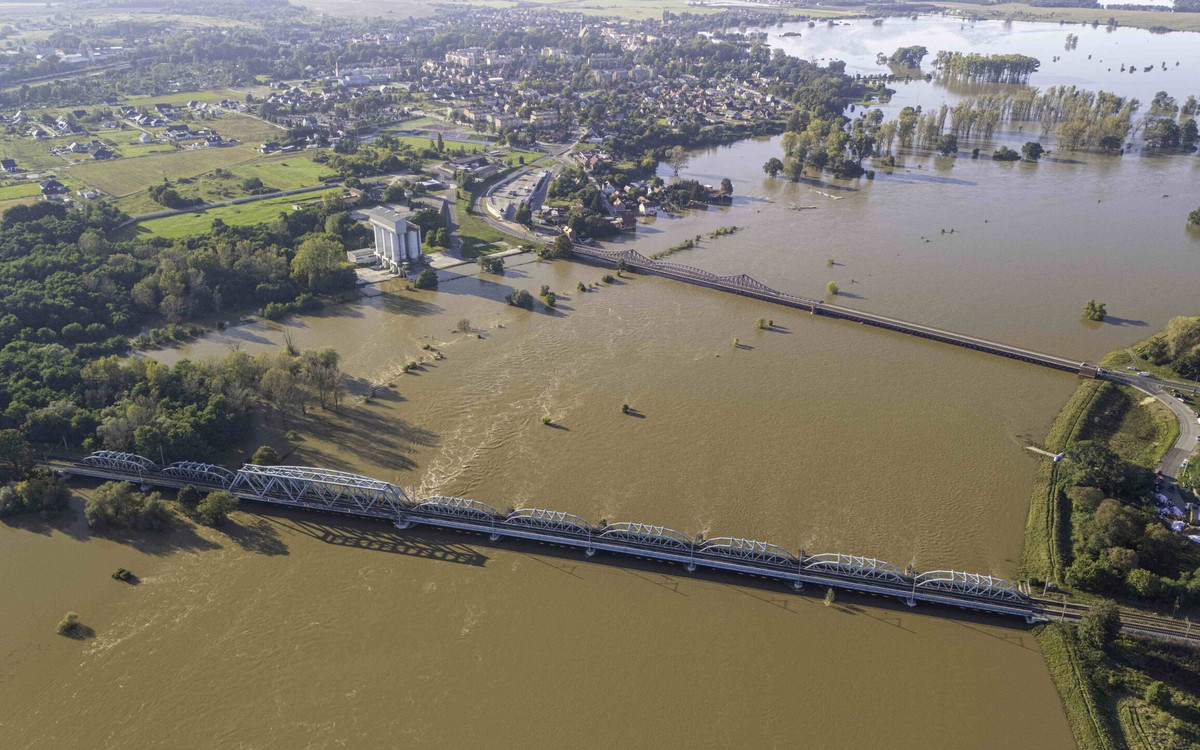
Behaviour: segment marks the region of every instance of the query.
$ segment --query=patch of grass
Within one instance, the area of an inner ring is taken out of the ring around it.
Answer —
[[[291,205],[300,205],[321,200],[327,192],[341,193],[343,188],[328,188],[297,195],[277,197],[239,205],[216,208],[205,211],[181,214],[142,222],[137,226],[138,233],[148,233],[172,239],[207,233],[211,230],[213,220],[219,218],[230,226],[241,226],[269,222],[277,218],[280,213],[291,212]]]
[[[70,172],[73,177],[111,196],[122,197],[144,190],[163,181],[164,176],[173,182],[181,178],[195,177],[219,168],[253,160],[258,153],[248,144],[234,147],[190,149],[134,158],[122,158],[104,162],[93,162],[72,166]]]
[[[1058,623],[1049,623],[1035,627],[1033,633],[1039,644],[1061,699],[1079,750],[1117,750],[1111,719],[1104,709],[1102,699],[1091,679],[1091,665],[1085,663],[1073,633],[1068,627]]]
[[[1061,582],[1066,565],[1065,553],[1069,545],[1069,522],[1070,506],[1059,480],[1059,464],[1044,460],[1039,466],[1035,476],[1026,528],[1021,570],[1025,577],[1042,581],[1051,580]],[[1078,439],[1079,432],[1103,382],[1088,379],[1080,384],[1051,426],[1043,445],[1044,449],[1053,453],[1063,452]]]
[[[320,184],[322,177],[330,175],[332,171],[327,166],[314,162],[310,155],[289,154],[281,157],[269,157],[239,165],[229,170],[236,176],[242,179],[257,177],[266,185],[282,190],[286,190]]]
[[[1179,427],[1173,413],[1151,396],[1131,387],[1102,383],[1088,412],[1079,436],[1081,440],[1093,439],[1104,440],[1123,460],[1153,470],[1178,437]]]
[[[40,196],[41,192],[39,185],[35,182],[30,182],[26,183],[21,183],[0,187],[0,201],[7,201],[34,196]]]

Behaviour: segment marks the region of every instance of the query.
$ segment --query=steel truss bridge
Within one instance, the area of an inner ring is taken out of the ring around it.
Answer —
[[[188,461],[161,466],[142,456],[101,450],[79,460],[48,460],[46,464],[61,474],[176,489],[189,485],[205,491],[226,490],[244,500],[388,521],[403,530],[417,525],[487,535],[492,541],[508,538],[579,549],[590,558],[598,552],[630,558],[641,558],[680,564],[690,572],[701,568],[750,575],[789,584],[799,591],[808,584],[897,598],[911,606],[924,602],[1025,618],[1032,623],[1041,613],[1029,597],[1010,582],[993,576],[949,570],[905,571],[890,563],[872,558],[836,553],[806,554],[803,549],[797,553],[768,542],[731,537],[693,538],[666,527],[633,522],[594,524],[576,515],[557,511],[532,508],[501,510],[476,500],[439,495],[413,499],[397,485],[356,474],[312,467],[243,465],[236,473],[220,466]]]
[[[704,270],[680,264],[653,260],[631,249],[623,251],[607,250],[576,244],[574,254],[621,268],[626,268],[806,311],[812,314],[856,322],[1026,362],[1062,371],[1093,377],[1097,374],[1097,366],[1088,362],[1055,356],[898,319],[825,303],[821,300],[791,295],[777,291],[745,274],[720,276]]]

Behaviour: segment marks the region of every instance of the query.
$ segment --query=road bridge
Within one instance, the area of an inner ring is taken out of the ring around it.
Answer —
[[[1088,377],[1096,377],[1099,371],[1095,365],[1078,359],[1060,357],[912,322],[826,303],[822,300],[796,296],[776,291],[745,274],[722,276],[682,264],[651,260],[634,250],[616,251],[576,244],[574,251],[576,255],[619,267],[631,269],[806,311],[812,314],[856,322],[1026,362]]]
[[[799,590],[812,585],[900,599],[911,607],[921,602],[1022,618],[1030,623],[1056,616],[1053,605],[1031,598],[1016,585],[995,576],[952,570],[915,571],[870,557],[835,553],[808,554],[804,549],[795,552],[769,542],[732,537],[691,537],[666,527],[636,522],[592,522],[571,513],[537,508],[499,509],[477,500],[439,495],[413,499],[398,485],[351,473],[314,467],[245,465],[235,472],[210,463],[183,461],[161,466],[142,456],[101,450],[80,459],[47,459],[46,464],[61,475],[130,482],[146,487],[177,489],[190,485],[204,491],[226,490],[243,500],[385,521],[400,529],[420,526],[486,535],[490,540],[510,539],[577,549],[589,558],[599,553],[631,559],[639,558],[677,564],[692,572],[700,568],[749,575],[780,582]],[[1166,627],[1142,623],[1140,633],[1180,636]]]

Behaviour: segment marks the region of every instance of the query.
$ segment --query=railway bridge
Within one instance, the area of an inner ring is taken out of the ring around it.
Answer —
[[[1036,620],[1037,611],[1031,599],[1014,584],[995,576],[952,570],[906,571],[886,561],[852,554],[795,552],[770,542],[731,537],[694,538],[666,527],[639,522],[592,522],[571,513],[537,508],[499,509],[477,500],[438,495],[418,499],[410,496],[398,485],[368,477],[327,469],[310,467],[245,465],[235,472],[221,466],[189,461],[160,466],[143,456],[101,450],[78,460],[63,459],[47,460],[48,466],[62,475],[131,482],[146,487],[177,489],[190,485],[205,491],[226,490],[243,500],[392,522],[399,529],[421,526],[486,535],[491,540],[510,539],[577,549],[588,557],[602,554],[675,563],[692,572],[700,568],[737,573],[779,581],[798,590],[809,584],[901,599],[910,606],[923,602]]]
[[[919,602],[1022,618],[1029,623],[1054,619],[1077,622],[1088,609],[1084,605],[1033,597],[1016,585],[995,576],[946,569],[920,572],[870,557],[835,552],[811,554],[802,549],[796,552],[769,542],[732,537],[694,538],[665,527],[638,522],[592,522],[571,513],[537,508],[510,508],[503,511],[477,500],[439,495],[416,499],[395,484],[355,474],[314,467],[244,465],[237,471],[204,462],[183,461],[161,466],[143,456],[101,450],[80,459],[47,459],[45,464],[62,475],[136,483],[144,487],[178,489],[190,485],[204,491],[226,490],[243,500],[387,522],[402,530],[417,526],[485,535],[492,541],[503,539],[573,548],[590,557],[600,553],[631,561],[639,558],[677,564],[692,572],[701,568],[742,574],[780,582],[801,591],[808,584],[898,599],[913,607]],[[1200,642],[1200,633],[1192,633],[1191,624],[1135,612],[1122,612],[1122,629],[1136,635]]]

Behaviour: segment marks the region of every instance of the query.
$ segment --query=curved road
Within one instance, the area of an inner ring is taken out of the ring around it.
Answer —
[[[1192,385],[1110,371],[1103,376],[1106,380],[1131,386],[1155,397],[1175,415],[1179,424],[1179,435],[1176,442],[1167,453],[1160,464],[1159,469],[1168,480],[1174,482],[1182,468],[1183,463],[1197,446],[1200,433],[1200,423],[1196,414],[1189,405],[1174,398],[1169,391],[1171,387],[1180,388],[1195,391],[1197,386]]]

